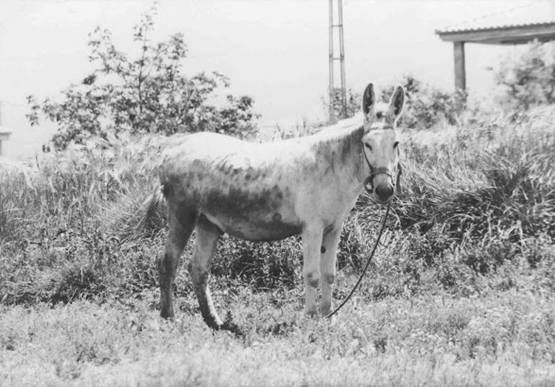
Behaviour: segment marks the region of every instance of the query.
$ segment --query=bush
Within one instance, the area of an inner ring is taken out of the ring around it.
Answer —
[[[338,120],[346,119],[352,117],[356,114],[360,112],[362,103],[361,94],[350,89],[346,89],[346,104],[344,109],[343,105],[342,94],[340,88],[334,88],[333,91],[332,110],[333,108],[334,117]],[[329,105],[325,99],[323,99],[324,105],[324,109],[327,118],[329,115]]]
[[[423,129],[430,128],[439,124],[446,123],[453,125],[459,123],[459,115],[465,106],[466,95],[462,92],[454,93],[448,93],[424,84],[424,83],[410,75],[405,75],[402,79],[400,83],[404,88],[406,93],[406,98],[404,110],[399,122],[400,127],[412,129]],[[345,110],[343,109],[340,89],[334,89],[332,106],[334,111],[334,116],[338,119],[344,119],[349,118],[360,112],[361,106],[361,94],[350,89],[346,91],[347,104]],[[395,86],[394,84],[383,89],[380,97],[382,101],[387,103],[394,90]],[[326,114],[328,114],[329,107],[325,105]]]
[[[399,126],[412,129],[421,129],[430,128],[441,123],[446,123],[453,125],[457,123],[459,119],[459,114],[464,107],[464,102],[466,97],[462,92],[454,93],[447,93],[438,89],[427,85],[410,75],[405,75],[400,84],[405,88],[406,98],[404,112],[400,119]],[[394,90],[394,85],[383,89],[381,97],[384,102],[388,102]]]
[[[551,104],[555,103],[555,53],[553,43],[545,43],[533,42],[527,47],[526,51],[516,58],[510,57],[505,58],[498,69],[495,72],[495,79],[497,84],[501,90],[500,100],[509,110],[527,110],[534,106],[545,104]]]
[[[300,238],[294,237],[277,242],[254,243],[225,236],[220,242],[218,256],[215,260],[212,271],[214,275],[239,280],[257,290],[272,290],[284,287],[290,289],[297,284],[301,274],[300,268],[302,260],[302,254],[300,246]]]
[[[442,224],[446,232],[461,242],[466,235],[481,237],[492,232],[509,232],[514,240],[519,240],[523,236],[538,236],[545,232],[554,238],[553,222],[555,215],[552,166],[555,162],[555,157],[551,150],[555,144],[549,123],[553,113],[544,112],[542,125],[535,121],[539,116],[530,115],[530,120],[523,120],[519,123],[512,123],[509,116],[493,134],[490,128],[476,126],[459,129],[455,138],[442,145],[427,148],[424,159],[418,146],[408,146],[404,183],[403,203],[400,207],[400,223],[402,228],[417,227],[424,233],[436,224]],[[484,137],[493,135],[495,139],[490,140],[484,148]]]

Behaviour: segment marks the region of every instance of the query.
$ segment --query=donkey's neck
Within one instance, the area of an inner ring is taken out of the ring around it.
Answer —
[[[336,174],[343,184],[348,184],[352,190],[356,190],[360,187],[362,187],[363,179],[362,149],[362,137],[364,133],[364,129],[361,125],[360,127],[335,129],[331,128],[324,129],[324,132],[320,132],[313,145],[313,149],[323,174],[327,173]]]

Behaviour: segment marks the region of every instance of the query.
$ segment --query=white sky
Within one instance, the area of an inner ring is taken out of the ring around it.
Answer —
[[[231,78],[233,93],[249,94],[255,98],[255,110],[262,114],[261,123],[286,125],[306,119],[312,120],[323,116],[322,98],[326,93],[328,78],[328,0],[160,0],[155,39],[164,39],[174,32],[183,32],[191,54],[184,64],[191,74],[204,70],[217,70]],[[111,29],[115,40],[123,50],[131,50],[131,28],[151,5],[152,0],[0,0],[0,99],[3,103],[3,125],[14,130],[13,139],[3,144],[7,157],[33,154],[51,134],[46,128],[29,128],[23,115],[27,112],[25,96],[31,94],[54,97],[72,82],[78,82],[91,70],[88,61],[87,34],[99,25]],[[439,1],[397,0],[344,0],[344,20],[347,86],[360,91],[370,80],[380,86],[396,81],[406,72],[431,84],[449,90],[453,88],[452,44],[441,41],[434,33],[435,29],[506,9],[529,4],[531,0],[445,0]],[[512,49],[486,45],[467,45],[467,82],[470,92],[478,96],[487,94],[492,87],[492,75],[485,68],[496,64]],[[547,2],[536,0],[538,6]]]

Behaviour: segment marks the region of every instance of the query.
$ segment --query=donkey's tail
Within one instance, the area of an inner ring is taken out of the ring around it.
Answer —
[[[153,193],[146,198],[141,207],[142,211],[142,215],[137,225],[137,231],[148,234],[153,234],[157,232],[162,228],[165,221],[165,213],[162,209],[165,205],[166,201],[163,193],[165,188],[161,185],[155,189]]]

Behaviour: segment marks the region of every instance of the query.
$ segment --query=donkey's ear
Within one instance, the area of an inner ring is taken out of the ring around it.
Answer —
[[[401,115],[403,108],[405,100],[405,92],[402,86],[397,86],[391,98],[389,108],[389,113],[395,117],[395,121]]]
[[[362,103],[362,110],[364,115],[364,119],[365,123],[371,121],[373,118],[374,108],[376,100],[373,85],[371,82],[366,87],[363,94]]]

